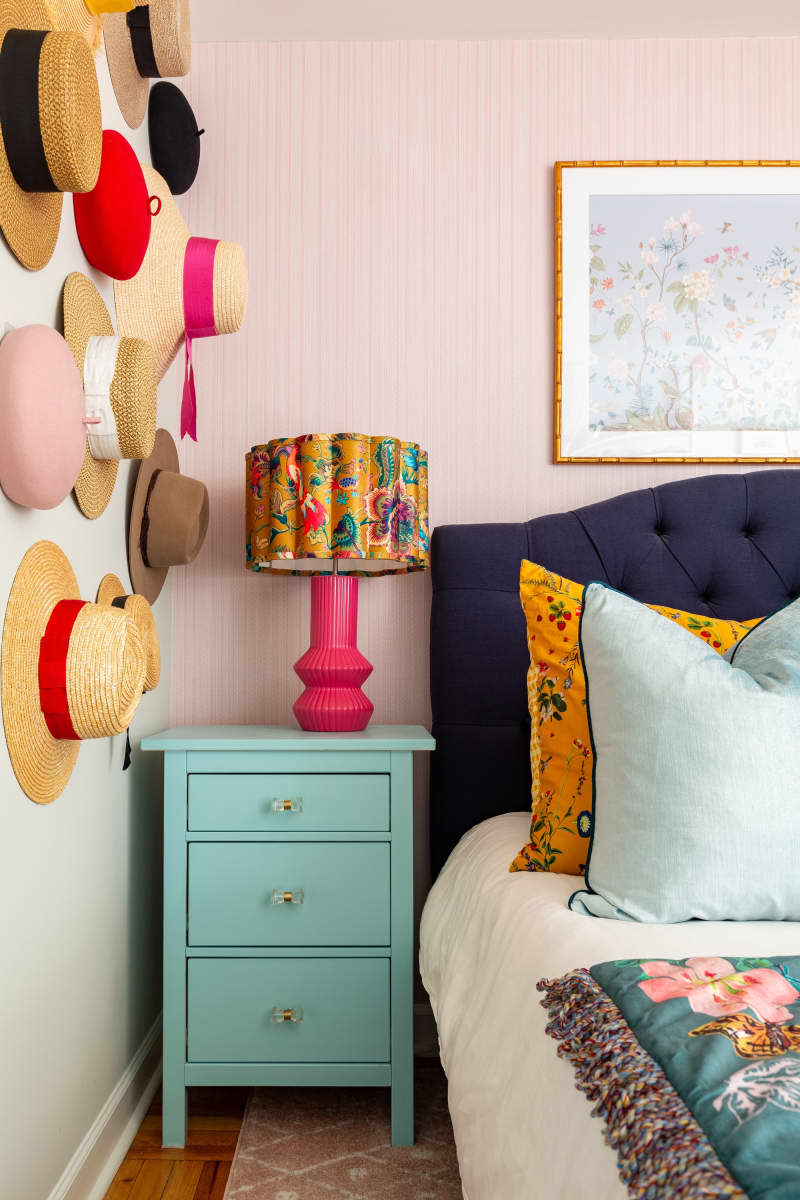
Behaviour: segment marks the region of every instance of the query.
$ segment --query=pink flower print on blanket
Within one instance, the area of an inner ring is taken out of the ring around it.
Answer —
[[[681,998],[687,999],[692,1011],[715,1017],[736,1014],[751,1009],[761,1021],[777,1023],[789,1020],[792,1015],[786,1005],[797,1000],[800,993],[779,970],[760,967],[737,972],[729,961],[714,956],[687,959],[685,965],[660,961],[642,962],[641,969],[649,977],[638,985],[654,1003]]]

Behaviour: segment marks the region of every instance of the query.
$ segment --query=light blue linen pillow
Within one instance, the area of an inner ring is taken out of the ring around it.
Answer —
[[[579,641],[587,682],[587,700],[594,759],[594,823],[586,874],[586,890],[573,893],[569,908],[589,915],[658,923],[690,920],[800,920],[800,599],[760,622],[723,657],[675,623],[604,584],[592,583],[585,589]]]

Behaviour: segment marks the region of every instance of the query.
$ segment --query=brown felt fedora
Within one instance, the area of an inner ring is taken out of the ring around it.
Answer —
[[[177,450],[171,435],[164,429],[157,429],[153,454],[141,463],[133,498],[129,530],[129,570],[134,591],[154,603],[162,588],[170,567],[190,564],[195,559],[202,546],[208,526],[209,502],[207,489],[202,482],[180,473]]]

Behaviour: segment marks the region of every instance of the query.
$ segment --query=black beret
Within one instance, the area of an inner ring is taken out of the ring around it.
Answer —
[[[200,135],[203,131],[198,129],[197,122],[191,107],[182,91],[172,83],[162,81],[155,84],[150,91],[148,114],[148,124],[151,160],[153,167],[163,176],[172,194],[179,195],[188,191],[195,179],[198,170],[200,154]]]

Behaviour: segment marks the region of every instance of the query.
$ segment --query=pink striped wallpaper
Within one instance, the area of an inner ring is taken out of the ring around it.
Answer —
[[[754,40],[308,43],[196,45],[188,92],[205,132],[200,177],[182,205],[195,234],[239,239],[248,251],[251,293],[246,326],[239,335],[196,343],[200,441],[181,446],[182,466],[209,486],[213,514],[206,546],[192,570],[175,572],[172,717],[177,722],[287,722],[300,686],[290,666],[308,644],[309,582],[253,577],[243,567],[243,455],[250,445],[281,434],[349,429],[419,440],[430,452],[431,511],[433,522],[523,519],[703,469],[682,467],[551,466],[552,240],[551,167],[556,158],[800,158],[800,38]],[[370,580],[361,585],[360,646],[376,667],[366,686],[380,722],[427,721],[428,577]]]

